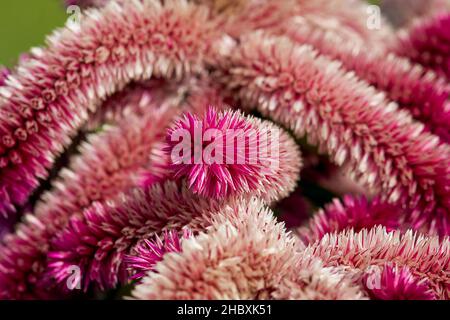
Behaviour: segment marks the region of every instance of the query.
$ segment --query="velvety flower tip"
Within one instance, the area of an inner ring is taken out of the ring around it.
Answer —
[[[148,271],[154,270],[156,263],[162,260],[165,254],[171,252],[181,252],[181,243],[183,239],[187,239],[192,236],[192,232],[188,229],[184,228],[181,239],[178,232],[173,230],[169,231],[165,231],[160,238],[157,234],[153,240],[145,239],[134,248],[134,253],[131,255],[124,256],[124,262],[128,265],[128,269],[131,275],[130,280],[138,280],[144,277]]]
[[[288,195],[295,187],[296,181],[302,164],[299,150],[294,141],[287,133],[270,122],[244,116],[240,111],[227,111],[219,112],[211,108],[201,117],[188,113],[169,130],[167,140],[172,170],[176,178],[186,178],[190,187],[194,192],[207,197],[218,198],[245,193],[261,196],[269,201],[277,200]]]
[[[425,278],[420,280],[411,273],[408,267],[404,267],[400,268],[395,266],[387,265],[383,269],[376,268],[368,272],[363,278],[363,283],[370,297],[377,300],[435,300],[436,296],[430,288]]]
[[[139,299],[269,299],[273,290],[283,277],[293,272],[295,261],[295,240],[290,234],[285,232],[283,225],[277,222],[261,200],[253,199],[239,202],[237,206],[225,208],[216,214],[211,227],[207,231],[193,238],[183,241],[182,252],[178,254],[168,254],[156,266],[155,272],[150,272],[134,290],[131,295]]]

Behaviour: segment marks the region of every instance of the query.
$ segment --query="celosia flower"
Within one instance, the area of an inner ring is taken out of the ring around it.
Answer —
[[[410,111],[413,117],[423,122],[430,131],[438,135],[446,142],[450,142],[450,130],[448,124],[450,120],[450,110],[447,106],[447,100],[449,96],[449,91],[447,83],[441,79],[436,79],[436,75],[426,71],[418,65],[412,64],[405,58],[401,58],[391,54],[387,54],[383,48],[366,48],[364,43],[360,43],[356,41],[348,41],[343,35],[331,33],[326,29],[323,31],[301,16],[297,16],[287,21],[272,32],[281,35],[285,35],[294,41],[301,44],[309,44],[315,47],[320,53],[337,60],[341,61],[346,70],[355,72],[357,76],[371,84],[381,91],[384,91],[389,99],[398,103],[400,107]]]
[[[173,252],[181,252],[181,245],[182,239],[186,239],[192,236],[190,229],[183,229],[183,237],[180,239],[178,232],[173,230],[164,232],[161,239],[157,234],[153,240],[144,239],[142,242],[135,246],[133,255],[124,256],[124,263],[126,263],[131,274],[130,279],[134,280],[143,278],[147,272],[153,270],[157,262],[161,261],[166,253]]]
[[[448,31],[450,27],[450,13],[446,13],[419,22],[413,25],[409,30],[405,30],[400,33],[399,40],[396,50],[399,54],[409,57],[410,59],[442,74],[450,79],[450,37]]]
[[[301,164],[301,160],[298,148],[293,139],[270,122],[264,122],[256,118],[248,117],[237,111],[225,111],[220,113],[211,108],[202,118],[188,114],[174,125],[167,135],[168,149],[175,178],[186,178],[193,191],[201,195],[216,198],[245,193],[262,196],[269,201],[277,200],[287,196],[295,187]]]
[[[238,46],[229,48],[228,54],[222,51],[224,57],[220,67],[223,83],[227,84],[230,90],[239,96],[244,106],[255,107],[263,114],[291,129],[298,138],[307,135],[308,141],[329,154],[334,162],[345,167],[356,180],[381,192],[388,201],[404,204],[410,208],[408,218],[415,228],[428,228],[443,235],[450,234],[450,150],[448,145],[440,143],[439,138],[423,131],[424,126],[413,121],[408,114],[397,109],[395,105],[384,100],[383,95],[355,77],[354,73],[348,73],[343,70],[340,63],[320,55],[310,47],[297,45],[283,37],[268,37],[260,32],[243,38]]]
[[[419,280],[410,272],[408,267],[399,268],[386,265],[381,272],[378,268],[375,270],[366,274],[363,279],[363,283],[367,292],[372,299],[389,300],[435,300],[435,295],[427,284],[427,279],[423,279]]]
[[[149,273],[135,289],[132,294],[139,299],[267,299],[283,277],[293,271],[295,252],[295,241],[293,237],[284,231],[284,226],[276,221],[269,210],[263,206],[263,202],[254,200],[241,202],[236,206],[224,208],[222,212],[216,214],[211,227],[207,233],[203,233],[194,238],[183,241],[182,253],[170,253],[165,255],[163,260],[155,266],[156,272]]]
[[[323,267],[321,260],[313,257],[301,256],[296,263],[293,272],[282,279],[272,294],[272,298],[276,299],[287,300],[356,300],[365,299],[365,294],[361,288],[346,278],[344,273],[337,268]]]
[[[38,178],[45,178],[55,158],[86,119],[90,108],[95,109],[100,102],[132,81],[148,79],[152,76],[169,79],[177,79],[202,68],[204,55],[210,43],[214,22],[210,20],[207,8],[189,4],[182,0],[173,0],[162,3],[158,1],[134,1],[114,2],[101,9],[90,9],[77,25],[70,24],[49,39],[47,48],[34,50],[32,58],[20,64],[0,93],[5,100],[1,100],[0,136],[2,143],[0,147],[0,212],[14,211],[14,205],[23,205],[31,193],[39,185]]]
[[[366,273],[375,268],[382,268],[388,263],[393,263],[399,268],[408,267],[412,275],[419,281],[427,281],[430,290],[440,299],[450,299],[450,239],[447,237],[440,241],[437,236],[429,236],[419,235],[409,231],[403,234],[399,231],[387,232],[385,228],[376,227],[369,231],[365,229],[357,233],[352,230],[326,235],[320,240],[305,249],[304,254],[313,256],[321,259],[326,267],[339,267],[344,269],[355,283],[361,283]],[[380,284],[375,281],[375,286]]]
[[[364,197],[355,197],[348,195],[341,201],[337,199],[315,214],[306,225],[297,230],[300,238],[306,243],[312,243],[322,238],[325,234],[343,231],[346,229],[352,229],[357,232],[363,229],[369,229],[375,226],[380,225],[385,226],[388,231],[395,230],[400,227],[402,209],[398,206],[387,203],[377,198],[369,201]]]
[[[60,235],[54,239],[49,257],[50,277],[55,279],[59,283],[64,283],[68,276],[67,270],[73,265],[79,266],[82,271],[82,288],[86,290],[92,283],[102,289],[115,287],[119,282],[127,282],[126,266],[123,262],[123,257],[132,253],[134,248],[141,239],[149,239],[165,230],[180,230],[184,227],[188,227],[194,232],[199,231],[210,225],[212,216],[226,206],[234,207],[235,200],[217,201],[202,198],[193,194],[183,185],[168,181],[162,185],[158,184],[146,189],[138,189],[132,190],[124,196],[119,197],[112,203],[96,203],[85,211],[82,216],[74,216]]]
[[[92,135],[80,149],[81,154],[75,157],[69,167],[63,170],[58,180],[54,183],[55,188],[44,194],[34,210],[35,216],[27,222],[19,225],[17,232],[8,236],[0,247],[0,269],[5,271],[0,277],[0,297],[25,297],[29,294],[36,294],[34,286],[42,286],[33,282],[42,280],[42,272],[45,266],[45,259],[51,238],[64,227],[71,216],[79,214],[94,201],[105,201],[111,199],[116,195],[138,184],[139,172],[143,170],[150,172],[156,181],[165,178],[168,158],[162,151],[162,142],[164,138],[164,132],[160,129],[168,124],[176,113],[168,106],[163,106],[158,109],[151,105],[147,108],[152,111],[143,117],[129,116],[122,120],[117,126],[108,128],[104,131]],[[23,285],[25,292],[15,291]],[[35,279],[32,283],[29,279]]]

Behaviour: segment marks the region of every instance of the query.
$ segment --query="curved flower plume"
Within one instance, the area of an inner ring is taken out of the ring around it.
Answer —
[[[421,64],[426,67],[432,69],[450,79],[450,36],[448,31],[450,27],[450,13],[446,13],[419,22],[413,25],[410,30],[404,30],[400,33],[398,43],[396,47],[396,52],[409,58],[413,61]]]
[[[149,273],[135,289],[131,294],[138,299],[263,299],[270,298],[271,293],[282,278],[291,271],[294,264],[295,248],[295,239],[285,232],[282,224],[277,223],[271,213],[261,201],[254,199],[250,201],[239,202],[236,206],[226,208],[215,216],[211,227],[208,232],[183,242],[182,253],[170,253],[165,255],[163,260],[155,266],[156,272]]]
[[[418,235],[410,231],[403,234],[399,231],[387,232],[383,227],[375,227],[369,231],[365,229],[359,232],[351,230],[338,233],[325,235],[322,239],[305,249],[304,254],[313,256],[321,259],[326,267],[339,267],[344,269],[355,283],[361,283],[366,274],[378,268],[384,268],[385,264],[390,263],[394,266],[400,268],[407,267],[413,276],[421,283],[426,281],[430,289],[439,299],[449,299],[450,295],[450,239],[446,236],[441,242],[437,236],[428,236]],[[375,288],[380,286],[380,279],[372,279],[371,287]],[[394,283],[388,284],[396,287],[397,292],[401,292],[401,283]]]
[[[366,274],[363,279],[363,284],[371,299],[382,300],[435,300],[435,295],[427,284],[427,279],[417,280],[417,278],[413,276],[408,267],[399,268],[387,265],[382,269],[381,273],[377,273],[380,269],[371,272]],[[374,279],[377,279],[379,286],[374,283]]]
[[[118,197],[113,203],[96,203],[84,212],[82,216],[74,216],[60,235],[54,239],[49,257],[49,265],[50,277],[63,284],[68,276],[68,270],[74,265],[80,267],[82,275],[82,288],[87,290],[90,285],[95,285],[101,289],[110,288],[127,281],[126,264],[123,263],[123,257],[132,254],[136,245],[143,239],[149,239],[159,234],[165,230],[180,230],[185,227],[197,232],[210,225],[212,217],[224,207],[235,207],[236,200],[230,199],[217,201],[200,197],[192,193],[183,182],[182,185],[169,181],[162,184],[157,184],[149,188],[132,190],[122,197]]]
[[[355,41],[348,41],[343,35],[318,28],[302,16],[298,16],[288,20],[271,32],[280,35],[286,35],[296,43],[312,45],[322,54],[334,59],[339,60],[348,71],[354,71],[356,75],[381,91],[385,92],[388,99],[397,102],[401,108],[409,110],[414,118],[424,123],[429,130],[439,136],[446,142],[450,142],[450,130],[448,124],[450,120],[450,110],[446,104],[449,97],[449,89],[447,83],[431,72],[426,71],[418,65],[410,63],[408,59],[399,57],[391,53],[386,55],[385,50],[377,48],[366,49],[365,45]]]
[[[306,134],[308,141],[329,154],[334,162],[347,168],[356,180],[381,192],[389,202],[395,202],[408,206],[408,220],[416,229],[427,228],[442,235],[450,234],[450,150],[447,144],[441,144],[438,137],[425,132],[423,125],[414,122],[407,113],[397,110],[395,104],[386,102],[382,95],[352,73],[344,72],[340,63],[319,55],[312,47],[295,45],[287,38],[266,36],[261,32],[241,38],[241,45],[229,49],[220,65],[219,76],[232,92],[236,93],[246,107],[256,107],[262,114],[287,127],[300,139]]]
[[[157,263],[162,260],[165,254],[171,252],[181,252],[181,244],[183,239],[191,238],[192,232],[188,229],[183,229],[183,235],[180,239],[178,232],[172,230],[164,232],[162,239],[157,234],[154,241],[144,239],[142,243],[138,245],[134,248],[134,254],[125,256],[124,261],[128,266],[128,268],[132,275],[130,279],[134,280],[143,278],[148,271],[152,271]]]
[[[296,262],[293,273],[283,278],[272,294],[272,298],[279,300],[357,300],[366,299],[365,294],[358,285],[355,284],[345,277],[345,274],[336,268],[328,268],[324,267],[320,259],[302,256]]]
[[[5,271],[0,277],[0,297],[20,297],[29,294],[38,294],[39,283],[28,283],[29,279],[42,280],[42,272],[45,266],[46,255],[52,237],[65,226],[69,218],[74,215],[78,215],[95,201],[105,201],[111,199],[117,194],[138,184],[139,172],[143,170],[152,174],[153,181],[162,180],[167,174],[166,169],[169,159],[163,151],[162,143],[165,136],[161,129],[169,124],[176,113],[171,106],[166,104],[158,108],[150,104],[147,108],[152,111],[143,116],[128,116],[120,121],[117,126],[108,127],[105,131],[92,135],[80,149],[80,155],[75,157],[69,167],[63,170],[53,189],[44,194],[34,210],[34,217],[18,226],[18,231],[8,236],[0,247],[0,269]],[[15,292],[15,288],[19,288],[23,283],[25,292]]]
[[[255,195],[264,195],[269,202],[285,197],[294,190],[301,165],[300,153],[294,140],[287,134],[270,122],[250,117],[246,117],[238,111],[226,111],[219,113],[211,107],[202,118],[192,114],[188,114],[170,129],[167,138],[169,153],[175,178],[186,178],[190,187],[194,192],[207,197],[219,198],[237,194],[248,193]]]
[[[78,24],[70,24],[48,39],[48,48],[34,50],[31,58],[20,64],[0,93],[6,99],[1,102],[0,135],[2,143],[0,147],[0,213],[14,211],[14,205],[23,205],[30,194],[39,184],[38,179],[47,177],[47,170],[72,136],[85,121],[89,111],[93,111],[100,102],[132,81],[156,77],[176,80],[186,74],[201,70],[205,53],[213,36],[213,25],[207,8],[189,4],[182,0],[176,0],[160,2],[148,0],[144,1],[135,0],[118,3],[114,2],[101,9],[89,9]]]
[[[395,230],[401,226],[401,207],[387,203],[378,198],[369,201],[364,197],[354,197],[347,194],[341,202],[338,198],[317,213],[302,227],[297,230],[299,237],[306,243],[311,243],[321,239],[324,235],[329,233],[340,232],[346,229],[352,229],[357,232],[363,229],[369,229],[375,226],[380,225],[384,226],[389,231]]]
[[[83,8],[92,7],[100,7],[106,4],[112,0],[66,0],[64,1],[66,6],[70,6],[75,5],[79,6]]]

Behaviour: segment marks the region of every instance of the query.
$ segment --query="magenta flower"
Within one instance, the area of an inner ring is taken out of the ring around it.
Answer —
[[[235,207],[237,199],[215,200],[199,197],[188,190],[184,183],[180,185],[174,182],[169,181],[163,184],[158,184],[146,189],[135,189],[123,196],[117,197],[113,203],[95,203],[80,216],[73,216],[66,228],[52,241],[52,245],[49,255],[49,269],[50,277],[59,283],[64,284],[69,274],[67,270],[74,265],[79,266],[82,271],[82,288],[86,290],[93,284],[101,289],[112,288],[120,283],[124,283],[128,280],[126,266],[123,262],[124,257],[131,254],[141,239],[149,239],[166,230],[180,230],[187,226],[194,232],[198,232],[209,226],[214,215],[224,207]]]
[[[0,148],[0,213],[15,211],[15,206],[23,205],[39,184],[38,178],[46,178],[55,158],[87,119],[90,108],[95,108],[103,100],[132,81],[160,77],[167,79],[177,79],[202,67],[204,54],[209,45],[214,22],[209,19],[207,9],[178,0],[161,4],[157,1],[129,2],[113,3],[100,10],[90,10],[78,25],[70,25],[49,39],[47,48],[34,50],[31,58],[21,63],[7,85],[0,90],[2,115],[0,119],[0,134],[2,141]]]
[[[343,201],[336,199],[322,210],[315,214],[306,225],[298,229],[298,236],[306,243],[312,243],[322,238],[325,234],[339,232],[348,229],[352,229],[357,232],[363,229],[369,229],[378,225],[384,226],[389,231],[393,231],[400,227],[401,223],[401,215],[402,209],[398,206],[387,203],[377,198],[370,201],[363,197],[354,197],[349,195],[344,197]]]
[[[269,201],[277,200],[287,196],[294,189],[301,165],[301,160],[299,151],[293,139],[270,122],[263,122],[258,119],[244,116],[239,111],[227,111],[219,113],[212,108],[201,118],[189,113],[168,132],[167,141],[175,178],[186,177],[190,187],[194,192],[204,196],[216,198],[245,193],[251,193],[255,195],[262,195]]]
[[[268,299],[272,291],[283,277],[291,272],[294,265],[295,249],[295,241],[293,237],[284,231],[283,225],[278,223],[261,201],[252,200],[239,203],[233,207],[228,206],[216,214],[211,229],[194,238],[183,241],[182,253],[168,253],[155,267],[156,272],[150,272],[134,290],[131,295],[139,299]]]
[[[399,41],[396,50],[399,54],[404,55],[412,60],[445,76],[450,79],[450,36],[448,31],[450,27],[450,14],[446,13],[421,21],[412,26],[409,31],[405,31],[400,34]]]
[[[435,295],[428,285],[426,279],[419,280],[413,276],[408,267],[399,268],[386,265],[383,269],[381,273],[367,273],[364,277],[363,282],[367,291],[372,299],[387,300],[435,300]],[[378,280],[379,287],[373,282],[374,278]]]
[[[155,240],[144,239],[143,242],[135,246],[133,255],[124,256],[124,261],[128,266],[129,271],[132,275],[129,279],[135,280],[143,278],[147,272],[153,270],[157,262],[161,261],[166,253],[173,252],[181,252],[181,240],[190,238],[192,234],[188,229],[184,229],[182,238],[180,239],[178,232],[171,230],[173,231],[164,232],[162,238],[157,235],[155,236]]]
[[[408,221],[417,229],[429,229],[442,235],[450,235],[450,191],[449,187],[450,151],[448,145],[439,142],[439,138],[423,131],[424,126],[411,120],[410,114],[397,110],[396,105],[385,100],[383,95],[355,77],[354,73],[348,73],[343,70],[340,63],[320,55],[309,46],[296,45],[286,38],[265,36],[262,32],[241,38],[239,46],[232,46],[224,53],[221,68],[223,83],[229,87],[230,91],[238,95],[245,106],[256,107],[262,114],[291,129],[299,139],[306,135],[309,143],[317,145],[320,151],[328,153],[334,162],[345,167],[352,177],[372,189],[378,191],[390,202],[400,203],[409,207]]]
[[[360,283],[367,273],[374,269],[384,268],[385,264],[392,263],[399,268],[407,267],[412,275],[417,279],[416,284],[426,282],[438,299],[450,299],[450,284],[448,280],[450,272],[450,239],[447,237],[441,240],[436,236],[429,236],[419,235],[410,231],[403,234],[399,231],[387,232],[385,228],[376,227],[372,229],[356,232],[352,230],[326,235],[320,240],[305,249],[304,254],[313,256],[321,259],[325,267],[339,267],[346,271],[351,279],[356,283]],[[392,287],[396,287],[400,295],[402,284],[394,283],[388,284]],[[380,279],[375,278],[372,288],[380,287]],[[396,277],[400,280],[405,277]],[[387,290],[384,294],[390,294]]]

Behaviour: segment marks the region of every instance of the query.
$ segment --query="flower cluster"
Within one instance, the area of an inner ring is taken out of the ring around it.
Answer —
[[[410,9],[399,16],[400,0],[383,1],[377,29],[370,27],[365,16],[373,9],[365,0],[229,0],[66,0],[66,6],[77,5],[82,9],[79,21],[72,21],[48,38],[46,46],[22,55],[14,69],[0,67],[0,299],[93,298],[129,285],[133,299],[450,299],[450,68],[450,4],[445,0],[433,0],[427,8],[413,0],[408,0]]]

